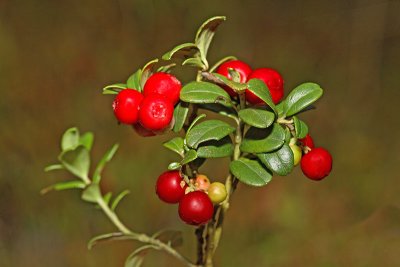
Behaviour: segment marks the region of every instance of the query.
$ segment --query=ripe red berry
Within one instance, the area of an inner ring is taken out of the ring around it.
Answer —
[[[149,137],[157,135],[153,132],[145,128],[139,123],[135,123],[133,126],[134,129],[137,134],[143,137]]]
[[[161,200],[168,203],[178,203],[185,194],[185,187],[186,189],[185,183],[180,175],[179,171],[168,171],[161,174],[158,178],[156,185],[156,193]]]
[[[315,147],[314,144],[312,137],[308,134],[304,137],[305,138],[299,139],[299,141],[302,145],[303,146],[305,147],[306,146],[310,148],[311,149],[313,149]]]
[[[137,123],[138,119],[139,109],[141,103],[143,99],[143,95],[139,92],[135,90],[131,89],[124,89],[118,93],[113,102],[113,108],[114,114],[117,119],[120,123],[129,124]]]
[[[269,89],[273,101],[276,105],[282,99],[284,94],[283,87],[284,82],[282,77],[276,70],[269,68],[260,68],[255,70],[249,75],[248,80],[256,78],[262,80],[266,84]],[[261,104],[264,102],[250,91],[246,89],[246,99],[249,103],[254,104]]]
[[[178,212],[181,219],[188,224],[194,225],[198,225],[203,224],[210,220],[212,218],[214,209],[212,203],[210,199],[206,193],[201,191],[195,191],[187,194],[180,200]]]
[[[305,176],[312,180],[320,180],[327,176],[330,172],[332,168],[332,157],[328,151],[323,148],[314,148],[309,152],[302,157],[301,162],[301,168]]]
[[[242,61],[238,60],[232,60],[224,63],[219,66],[216,72],[219,74],[223,75],[229,79],[232,80],[232,78],[229,72],[229,69],[232,69],[236,71],[240,74],[240,83],[244,83],[247,82],[248,77],[252,71],[250,66]],[[224,90],[232,97],[233,97],[237,95],[230,87],[224,86]]]
[[[162,72],[158,72],[149,77],[144,86],[143,92],[145,97],[154,94],[159,94],[164,96],[168,98],[174,106],[179,100],[180,93],[181,87],[181,82],[174,76],[170,74]]]
[[[154,131],[161,130],[169,126],[173,116],[174,107],[170,100],[163,96],[158,94],[154,94],[145,97],[142,102],[139,113],[139,120],[142,126],[149,130]]]

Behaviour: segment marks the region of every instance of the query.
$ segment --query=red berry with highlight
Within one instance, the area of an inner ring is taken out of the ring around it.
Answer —
[[[314,148],[309,152],[302,157],[301,162],[301,168],[305,176],[312,180],[320,180],[328,176],[331,171],[332,167],[332,156],[328,151],[323,148]]]
[[[314,144],[312,137],[308,134],[303,138],[299,139],[299,141],[302,145],[303,146],[305,147],[306,146],[310,148],[311,149],[313,149],[315,147]]]
[[[224,63],[219,66],[216,72],[226,77],[232,81],[232,77],[229,72],[229,69],[232,69],[238,72],[240,76],[240,83],[244,83],[247,82],[248,77],[250,74],[252,70],[250,66],[242,61],[238,60],[232,60]],[[237,95],[230,87],[224,86],[224,90],[232,97],[236,96]]]
[[[260,68],[255,70],[249,75],[248,80],[256,78],[262,80],[266,84],[269,89],[273,101],[276,105],[282,99],[284,94],[283,85],[284,82],[282,77],[276,70],[269,68]],[[251,104],[263,104],[264,102],[249,90],[246,90],[246,100]]]
[[[170,100],[161,95],[155,94],[151,95],[145,97],[142,102],[139,113],[139,121],[143,127],[147,129],[152,131],[156,131],[161,130],[169,126],[173,116],[174,107]]]
[[[179,207],[178,211],[181,219],[188,224],[194,225],[198,225],[203,224],[207,222],[211,219],[213,215],[214,209],[213,205],[209,197],[205,192],[199,191],[195,191],[187,194],[183,197],[179,203]]]
[[[161,174],[158,178],[156,185],[156,193],[161,200],[167,203],[178,203],[182,198],[185,194],[186,185],[184,181],[180,175],[179,171],[168,171]]]
[[[132,124],[138,122],[139,108],[141,103],[143,99],[143,95],[139,92],[135,90],[131,89],[124,89],[118,93],[113,102],[113,108],[114,114],[117,119],[120,123],[128,124]]]
[[[181,88],[181,82],[174,76],[170,74],[162,72],[158,72],[149,77],[144,86],[143,91],[145,97],[154,94],[159,94],[164,96],[168,98],[174,106],[179,100]]]

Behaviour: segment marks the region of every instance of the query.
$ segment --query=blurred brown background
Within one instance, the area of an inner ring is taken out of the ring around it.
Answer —
[[[325,95],[317,104],[318,110],[303,115],[318,145],[328,148],[334,156],[334,170],[326,180],[318,183],[307,180],[298,168],[289,177],[277,177],[265,188],[239,187],[227,219],[223,240],[216,255],[217,266],[301,266],[324,267],[355,266],[400,266],[399,150],[400,44],[400,1],[375,0],[301,1],[160,1],[104,0],[68,1],[0,0],[0,7],[0,235],[0,266],[61,266],[122,266],[125,258],[138,244],[127,242],[103,244],[88,252],[86,242],[94,235],[114,231],[113,227],[99,211],[81,201],[77,191],[67,191],[40,196],[40,189],[54,182],[70,178],[62,172],[43,173],[44,166],[54,162],[59,151],[59,139],[65,128],[76,125],[83,131],[93,131],[96,136],[93,158],[98,160],[103,152],[117,141],[122,146],[105,173],[105,189],[118,192],[128,187],[132,193],[120,204],[119,213],[128,226],[151,234],[161,228],[184,230],[185,246],[181,250],[190,257],[194,257],[194,229],[180,222],[175,206],[162,204],[154,193],[154,183],[157,177],[175,157],[163,148],[161,144],[168,136],[143,139],[138,137],[129,127],[117,126],[111,110],[112,97],[100,95],[103,85],[125,80],[130,74],[149,60],[160,56],[175,45],[192,40],[198,26],[206,19],[215,15],[225,15],[229,18],[219,29],[210,52],[211,63],[226,55],[235,55],[255,67],[274,67],[284,75],[287,92],[303,81],[316,81],[325,89]],[[181,266],[177,262],[159,251],[147,256],[144,266]],[[202,170],[215,180],[220,180],[227,170],[220,161],[213,161]],[[190,73],[182,76],[183,80],[191,79]]]

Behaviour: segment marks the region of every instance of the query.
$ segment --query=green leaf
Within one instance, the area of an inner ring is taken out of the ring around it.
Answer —
[[[210,103],[219,103],[225,106],[231,106],[230,98],[227,92],[217,85],[207,82],[194,82],[187,83],[181,90],[180,95],[180,99],[185,102],[201,104]]]
[[[50,165],[46,167],[45,167],[44,171],[47,172],[55,170],[60,170],[64,169],[63,165],[61,164],[53,164],[51,165]]]
[[[228,79],[226,76],[216,73],[212,73],[212,75],[216,77],[219,81],[223,83],[227,86],[235,90],[243,91],[246,90],[247,86],[247,84],[245,83],[236,82],[236,81]]]
[[[214,35],[216,30],[221,23],[226,20],[226,16],[218,16],[211,18],[204,22],[198,30],[196,35],[195,42],[200,51],[200,53],[202,60],[207,67],[208,67],[208,63],[206,59],[207,54],[209,47]]]
[[[285,143],[289,143],[291,138],[292,138],[292,136],[289,128],[285,127]]]
[[[182,62],[182,66],[190,66],[195,67],[201,69],[206,69],[206,67],[202,61],[201,58],[195,57],[191,58],[188,58]]]
[[[149,249],[158,249],[158,248],[152,245],[146,245],[137,249],[131,254],[128,257],[125,262],[125,263],[124,267],[139,267],[142,265],[144,258],[148,252]]]
[[[79,130],[75,127],[74,127],[66,130],[63,135],[61,141],[61,147],[62,151],[72,150],[76,148],[79,144],[80,137]]]
[[[233,60],[237,60],[237,58],[233,56],[228,56],[226,57],[225,57],[220,60],[211,67],[209,71],[212,73],[213,72],[221,65],[226,62]]]
[[[130,193],[130,191],[129,190],[125,190],[123,191],[119,194],[116,196],[111,205],[111,209],[114,211],[119,203],[124,197]]]
[[[183,102],[179,102],[177,106],[175,107],[173,116],[174,118],[174,123],[173,130],[174,132],[178,132],[183,128],[189,109],[189,108],[188,104]]]
[[[88,202],[97,203],[98,200],[102,198],[101,191],[100,193],[100,188],[98,184],[91,184],[82,192],[82,196],[81,196],[83,200]]]
[[[225,122],[218,120],[209,120],[198,124],[189,131],[186,136],[186,142],[188,146],[193,148],[197,148],[200,143],[211,140],[219,140],[223,138],[236,130],[236,129]]]
[[[161,230],[153,235],[152,237],[157,239],[171,246],[172,247],[177,247],[182,245],[183,243],[183,236],[181,231],[169,230]]]
[[[132,236],[124,234],[125,233],[119,232],[115,232],[113,233],[109,233],[96,236],[91,239],[88,243],[88,248],[89,250],[93,248],[96,245],[101,242],[111,241],[128,240],[136,240],[136,238]]]
[[[241,151],[251,153],[260,153],[269,152],[275,150],[279,148],[284,144],[285,138],[285,132],[283,128],[278,124],[274,123],[273,127],[266,130],[264,129],[260,129],[252,127],[246,134],[244,139],[240,147]]]
[[[280,103],[276,105],[276,107],[278,118],[282,117],[284,114],[285,101],[284,101],[280,102]]]
[[[186,134],[190,134],[189,133],[193,127],[197,124],[197,122],[206,117],[206,114],[198,114],[200,115],[196,115],[198,116],[194,119],[193,120],[188,128],[187,132],[186,133]]]
[[[212,140],[212,141],[205,142],[198,148],[197,152],[197,156],[201,158],[213,158],[228,157],[232,155],[233,151],[233,145],[230,138],[228,136],[219,141]]]
[[[115,83],[117,84],[112,84],[107,86],[102,89],[104,95],[105,94],[117,94],[121,91],[127,88],[127,85],[122,83]]]
[[[94,136],[92,132],[87,132],[80,136],[79,140],[79,144],[84,146],[88,150],[90,151],[92,147],[94,139]]]
[[[263,81],[259,79],[251,79],[248,83],[248,87],[247,89],[252,92],[258,97],[264,101],[274,112],[277,115],[277,111],[274,103],[273,103],[269,89]]]
[[[241,158],[231,162],[230,165],[230,170],[232,174],[236,177],[242,182],[248,185],[255,186],[263,186],[267,184],[272,178],[272,174],[261,165],[258,161],[245,158]]]
[[[41,194],[45,194],[53,190],[58,191],[70,189],[81,189],[85,188],[86,184],[83,181],[79,180],[73,180],[75,181],[70,181],[57,183],[53,185],[49,186],[45,188],[40,191]]]
[[[163,146],[172,151],[175,152],[180,155],[183,156],[185,151],[184,148],[184,142],[183,138],[179,137],[176,137],[172,139],[164,143],[163,142]]]
[[[143,89],[145,84],[147,80],[153,73],[153,69],[155,66],[157,62],[158,64],[158,59],[154,59],[145,64],[145,65],[142,69],[140,77],[140,85],[141,89]]]
[[[89,152],[86,147],[80,145],[73,150],[71,150],[65,151],[60,154],[59,159],[62,164],[65,168],[66,169],[76,176],[82,178],[83,180],[88,179],[88,176],[90,164],[90,157]]]
[[[257,155],[261,162],[268,168],[275,173],[279,175],[284,176],[290,173],[292,170],[294,166],[294,158],[293,153],[289,145],[285,144],[278,150],[273,152],[260,154]]]
[[[99,183],[101,179],[101,174],[106,164],[107,163],[112,159],[119,147],[119,145],[118,144],[114,144],[104,155],[97,165],[94,172],[93,177],[93,183]]]
[[[234,109],[230,108],[217,104],[202,104],[198,106],[199,108],[211,111],[215,113],[217,113],[223,116],[230,117],[228,118],[233,118],[233,117],[237,118],[236,113]]]
[[[106,193],[103,197],[103,198],[107,205],[109,204],[112,197],[112,192],[110,192]]]
[[[157,69],[157,73],[158,72],[170,73],[170,72],[172,69],[173,68],[176,66],[176,63],[172,63],[167,65],[161,66]]]
[[[302,121],[295,116],[293,116],[294,125],[296,134],[297,139],[298,138],[303,138],[307,135],[308,131],[308,127],[307,124]]]
[[[178,162],[173,162],[168,165],[168,170],[177,170],[181,168],[181,164]]]
[[[141,92],[142,90],[142,88],[140,82],[140,78],[142,73],[141,69],[139,69],[129,77],[126,83],[127,88],[133,89],[138,91]]]
[[[323,89],[319,85],[314,83],[308,82],[309,83],[304,83],[296,87],[287,97],[285,101],[284,113],[287,116],[292,116],[306,108],[313,103],[319,99],[323,94]]]
[[[188,164],[188,163],[193,161],[197,158],[197,154],[196,150],[195,150],[192,149],[187,152],[186,153],[184,157],[180,163],[180,165],[183,165]]]
[[[183,43],[185,44],[181,44],[175,47],[171,50],[163,55],[162,58],[164,60],[169,60],[173,58],[182,58],[184,59],[188,57],[198,51],[196,44],[192,43]]]
[[[265,110],[249,108],[248,109],[244,109],[239,111],[239,116],[246,124],[259,128],[266,128],[273,124],[275,118],[275,114],[271,112]]]

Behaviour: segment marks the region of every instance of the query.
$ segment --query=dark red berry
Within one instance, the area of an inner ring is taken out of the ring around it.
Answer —
[[[185,194],[185,187],[186,189],[185,183],[180,175],[179,171],[168,171],[161,174],[158,178],[156,185],[156,193],[161,200],[168,203],[178,203]]]
[[[173,105],[170,100],[161,95],[155,94],[153,95],[149,95],[144,98],[140,107],[139,116],[139,120],[142,126],[147,129],[153,131],[157,131],[162,130],[170,125],[170,123],[173,117],[173,113],[174,109]]]
[[[282,77],[276,70],[269,68],[260,68],[255,70],[249,75],[248,80],[256,78],[262,80],[266,84],[269,89],[273,101],[276,105],[282,99],[284,94],[283,85],[284,82]],[[263,104],[263,101],[250,91],[246,89],[246,100],[251,104]]]
[[[320,180],[329,175],[331,171],[332,167],[332,157],[328,151],[323,148],[314,148],[309,152],[302,157],[301,162],[301,168],[305,176],[312,180]]]
[[[149,77],[144,86],[143,92],[145,97],[154,94],[158,94],[162,95],[166,97],[175,105],[179,100],[180,93],[181,87],[181,82],[174,76],[168,73],[158,72]]]
[[[138,122],[139,108],[141,103],[143,99],[143,95],[139,92],[135,90],[131,89],[125,89],[120,91],[116,97],[113,102],[113,106],[114,114],[117,119],[120,123],[128,124],[132,124]]]
[[[311,149],[313,149],[315,147],[314,144],[312,137],[308,134],[303,138],[299,139],[299,141],[301,144],[301,145],[305,147],[306,146],[310,148]]]
[[[182,220],[188,224],[194,225],[198,225],[203,224],[210,220],[212,218],[214,209],[212,203],[210,199],[206,193],[201,191],[195,191],[187,194],[180,200],[179,205],[179,215]]]
[[[240,83],[244,83],[247,82],[248,77],[252,71],[250,66],[242,61],[238,60],[232,60],[224,63],[219,66],[216,72],[219,74],[223,75],[229,79],[232,80],[232,78],[229,72],[229,69],[232,69],[238,72],[240,76]],[[237,95],[230,87],[226,86],[223,86],[224,90],[232,97],[236,96]]]

